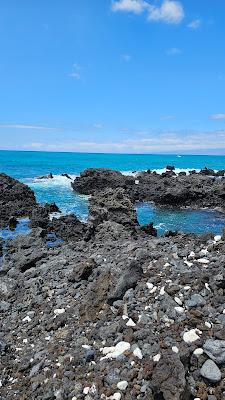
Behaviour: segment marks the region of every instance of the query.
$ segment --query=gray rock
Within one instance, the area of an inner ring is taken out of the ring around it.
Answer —
[[[190,299],[185,302],[186,307],[191,308],[197,307],[201,307],[205,305],[206,303],[205,299],[200,295],[198,294],[193,294]]]
[[[201,376],[205,378],[211,382],[213,382],[215,383],[220,381],[221,379],[221,372],[217,365],[216,365],[214,361],[210,360],[207,360],[203,365],[200,371]]]
[[[224,340],[220,340],[208,339],[203,346],[204,352],[214,361],[218,364],[221,364],[225,362],[225,342]]]

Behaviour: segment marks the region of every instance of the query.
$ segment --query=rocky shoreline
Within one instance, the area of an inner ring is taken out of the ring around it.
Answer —
[[[225,236],[168,233],[165,237],[156,237],[157,233],[151,224],[143,226],[138,225],[134,204],[138,201],[153,201],[158,205],[220,208],[224,211],[225,186],[224,171],[216,174],[209,170],[177,177],[171,166],[165,175],[158,175],[150,171],[127,177],[115,171],[92,169],[87,170],[71,184],[78,193],[91,194],[88,223],[83,225],[74,215],[49,220],[49,214],[58,209],[53,205],[39,206],[31,189],[1,173],[0,222],[2,227],[8,225],[11,219],[26,215],[30,217],[31,234],[7,242],[7,251],[4,255],[0,269],[0,316],[1,320],[0,345],[0,399],[75,400],[123,399],[168,400],[219,400],[225,398]],[[54,247],[48,247],[48,233],[53,233],[64,242]]]

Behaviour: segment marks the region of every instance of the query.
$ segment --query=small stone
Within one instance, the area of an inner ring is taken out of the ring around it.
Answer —
[[[204,352],[205,351],[201,348],[199,348],[195,349],[196,350],[192,353],[196,356],[199,356],[203,354]]]
[[[89,393],[90,387],[85,387],[83,390],[83,394],[85,394],[85,395]]]
[[[178,353],[179,351],[179,350],[175,345],[174,347],[173,345],[172,350],[174,353]]]
[[[180,298],[176,297],[174,299],[176,303],[180,306],[182,306],[182,302]]]
[[[154,286],[152,283],[148,282],[147,281],[146,286],[149,288],[147,289],[152,289]]]
[[[181,314],[185,312],[185,309],[183,307],[177,306],[179,307],[174,307],[175,311],[179,314]]]
[[[220,235],[216,235],[214,238],[215,243],[216,242],[219,242],[222,238]]]
[[[109,358],[116,358],[123,354],[126,351],[130,350],[130,343],[124,341],[120,341],[116,346],[112,347],[106,347],[102,349],[101,350],[105,356],[100,359],[103,360]]]
[[[24,317],[22,321],[25,322],[31,322],[31,318],[28,316],[25,317],[25,319]]]
[[[153,357],[153,361],[156,362],[158,362],[160,360],[161,356],[162,355],[158,353],[158,354]]]
[[[209,260],[205,258],[201,258],[197,260],[197,262],[203,265],[205,265],[209,264]]]
[[[134,356],[135,356],[140,359],[144,358],[143,357],[142,353],[139,347],[136,347],[133,352]]]
[[[220,340],[208,339],[203,346],[204,351],[212,360],[218,364],[223,364],[225,361],[225,342],[224,340]]]
[[[185,302],[185,305],[190,309],[196,307],[200,307],[205,305],[206,303],[205,299],[200,295],[198,294],[193,294],[190,299]]]
[[[120,393],[117,392],[116,394],[115,392],[111,398],[113,400],[121,400],[121,396],[122,397]]]
[[[54,313],[57,317],[57,315],[61,315],[61,314],[65,313],[65,309],[63,308],[59,309],[55,309],[54,312]]]
[[[122,381],[117,383],[117,388],[122,391],[125,391],[126,390],[128,386],[128,382],[126,381]]]
[[[136,324],[131,318],[127,321],[126,326],[131,327],[137,326],[136,325]]]
[[[192,343],[196,341],[200,338],[197,333],[201,334],[199,333],[201,332],[197,329],[191,329],[191,330],[184,333],[183,336],[183,340],[187,343]]]
[[[212,324],[206,321],[205,324],[206,327],[211,328],[212,326]]]
[[[207,360],[203,365],[200,371],[201,376],[202,376],[211,382],[215,383],[220,381],[222,377],[221,372],[218,367],[213,360]]]

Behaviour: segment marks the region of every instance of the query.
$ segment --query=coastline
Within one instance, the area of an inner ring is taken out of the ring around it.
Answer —
[[[1,392],[3,399],[12,398],[59,399],[95,399],[127,400],[138,399],[190,400],[212,396],[221,400],[225,390],[223,382],[225,357],[224,314],[225,305],[224,274],[225,237],[211,234],[199,235],[170,232],[163,237],[157,237],[152,225],[139,225],[134,205],[138,199],[152,199],[159,205],[181,206],[184,202],[191,208],[194,203],[199,207],[206,204],[223,206],[224,183],[204,174],[174,177],[171,168],[165,176],[143,172],[136,177],[125,176],[115,171],[94,169],[83,172],[72,184],[76,191],[90,195],[88,223],[84,224],[72,215],[50,220],[49,215],[58,209],[55,205],[38,205],[31,190],[25,185],[6,176],[0,175],[2,207],[0,213],[2,225],[17,223],[12,218],[22,216],[26,211],[30,218],[31,233],[7,242],[7,254],[2,259],[0,290],[0,315],[3,325],[0,341],[1,361],[2,365]],[[52,247],[48,246],[49,236],[51,232],[64,241]]]

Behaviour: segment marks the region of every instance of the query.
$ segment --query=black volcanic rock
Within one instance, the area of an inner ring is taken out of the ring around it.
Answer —
[[[97,191],[107,188],[116,188],[120,187],[124,188],[128,185],[134,185],[135,179],[131,176],[125,176],[120,172],[108,169],[100,168],[98,169],[90,168],[81,173],[79,178],[78,176],[72,184],[71,184],[74,190],[82,194],[92,194]]]
[[[5,174],[1,173],[0,176],[0,226],[7,226],[11,218],[13,217],[17,218],[31,215],[32,210],[37,205],[34,193],[29,187],[22,183],[17,180],[10,177]]]

